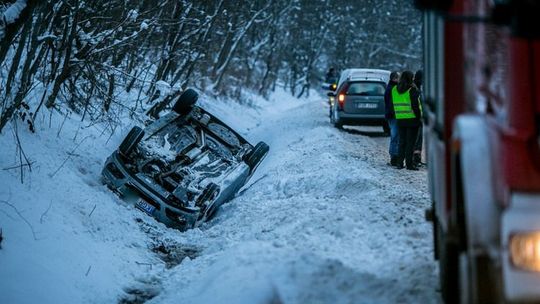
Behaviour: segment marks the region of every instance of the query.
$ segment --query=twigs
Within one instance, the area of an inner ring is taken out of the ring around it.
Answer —
[[[55,176],[62,168],[65,164],[71,157],[77,149],[84,141],[90,137],[90,135],[88,135],[79,142],[71,152],[67,153],[68,155],[64,160],[60,166],[58,167],[56,171],[49,175],[51,178]]]
[[[22,167],[27,167],[31,168],[31,164],[32,165],[36,162],[34,161],[29,162],[31,163],[27,163],[14,166],[3,168],[1,169],[6,171],[9,170],[16,169],[20,169]]]
[[[61,125],[57,133],[57,136],[59,139],[61,131],[62,130],[66,120],[67,120],[69,112],[70,111],[66,111],[66,113],[63,120]]]
[[[40,219],[40,224],[43,224],[43,220],[45,216],[46,216],[52,205],[52,199],[48,207],[41,216]]]
[[[24,183],[24,168],[27,167],[31,173],[32,169],[32,162],[30,162],[26,154],[23,149],[19,136],[18,132],[17,123],[15,119],[14,123],[14,127],[13,130],[17,145],[18,155],[20,164],[21,165],[17,167],[20,168],[20,179],[21,183]],[[24,158],[24,163],[23,161]]]
[[[95,204],[92,210],[88,216],[88,218],[89,216],[90,218],[93,213],[97,206],[96,204]]]
[[[32,233],[34,240],[38,240],[34,229],[30,222],[26,219],[18,209],[12,204],[7,201],[1,200],[0,199],[0,203],[4,204],[12,208],[17,214],[27,225],[30,229]]]
[[[242,195],[247,191],[253,186],[268,176],[269,175],[265,174],[259,178],[243,189],[238,193],[236,197],[238,197]]]

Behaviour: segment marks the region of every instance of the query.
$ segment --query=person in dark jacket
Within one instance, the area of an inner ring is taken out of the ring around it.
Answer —
[[[396,120],[391,97],[392,97],[392,91],[393,87],[397,85],[400,77],[399,72],[393,71],[390,75],[388,83],[384,94],[385,108],[385,118],[387,122],[390,132],[389,154],[390,156],[390,165],[395,166],[397,165],[398,152],[399,144],[399,136],[397,122]]]
[[[422,112],[420,102],[420,92],[413,82],[414,74],[410,71],[404,71],[401,75],[399,83],[392,89],[392,100],[396,119],[399,130],[399,153],[396,168],[403,169],[403,161],[405,160],[406,166],[408,170],[418,170],[413,161],[413,152],[421,122]]]
[[[420,124],[420,125],[417,137],[414,148],[413,157],[413,161],[417,167],[421,164],[421,156],[423,144],[423,124]],[[422,95],[423,74],[422,70],[417,70],[414,76],[414,83],[415,85],[418,89],[421,97]],[[423,98],[420,98],[420,102],[422,102]]]
[[[325,76],[325,82],[329,84],[332,84],[337,83],[338,79],[338,76],[336,71],[335,68],[331,67],[328,71]]]

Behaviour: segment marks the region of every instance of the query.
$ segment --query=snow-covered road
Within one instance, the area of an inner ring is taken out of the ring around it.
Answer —
[[[387,165],[386,143],[388,139],[372,128],[337,130],[328,123],[326,102],[318,97],[299,101],[289,97],[284,97],[269,106],[246,112],[246,117],[238,117],[238,108],[223,118],[254,142],[261,140],[270,144],[271,151],[248,184],[235,199],[221,208],[215,218],[201,227],[181,233],[167,228],[122,202],[97,182],[103,160],[122,138],[118,134],[109,140],[97,130],[85,129],[75,142],[55,138],[57,130],[44,127],[37,135],[21,134],[21,140],[38,167],[24,185],[19,184],[16,170],[0,170],[0,178],[7,181],[0,191],[0,224],[6,239],[0,252],[0,303],[110,303],[116,301],[123,303],[206,303],[439,303],[437,268],[433,259],[431,227],[424,219],[424,210],[429,204],[425,169],[419,171],[395,170]],[[9,137],[0,137],[3,169],[12,164],[16,155]],[[79,124],[67,122],[64,138],[72,138]],[[230,109],[230,105],[213,106],[215,110]],[[77,141],[82,145],[73,153]]]

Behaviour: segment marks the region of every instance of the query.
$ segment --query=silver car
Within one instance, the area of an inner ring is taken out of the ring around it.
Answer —
[[[384,93],[389,79],[390,71],[375,69],[348,69],[343,71],[339,80],[335,91],[328,94],[334,101],[330,106],[330,121],[336,128],[341,128],[345,125],[359,125],[382,126],[385,132],[388,132],[385,116]]]
[[[168,226],[183,230],[195,227],[212,216],[221,205],[232,198],[235,194],[248,180],[269,151],[268,145],[263,142],[253,146],[236,132],[207,111],[195,105],[199,95],[189,88],[180,97],[174,106],[172,112],[163,116],[149,125],[143,130],[137,126],[133,128],[118,147],[106,161],[102,173],[103,180],[108,187],[141,210],[154,217]]]

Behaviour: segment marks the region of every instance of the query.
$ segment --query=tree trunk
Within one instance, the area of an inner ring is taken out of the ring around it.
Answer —
[[[50,95],[46,104],[46,107],[49,108],[53,107],[61,87],[65,80],[69,77],[71,68],[70,65],[71,55],[72,51],[72,47],[76,32],[78,21],[78,0],[74,6],[74,9],[71,27],[70,33],[68,39],[67,37],[66,49],[61,73],[56,77],[51,95]]]

